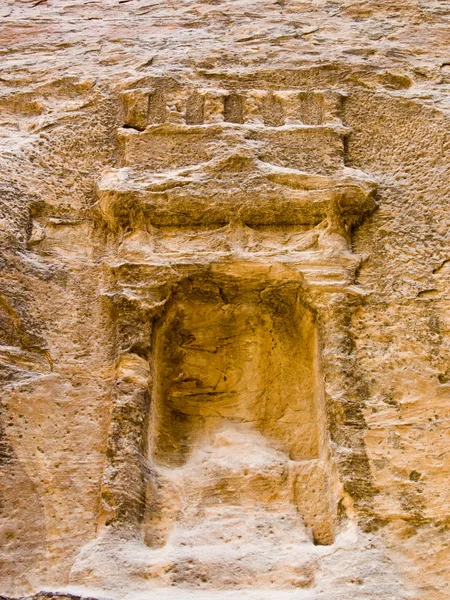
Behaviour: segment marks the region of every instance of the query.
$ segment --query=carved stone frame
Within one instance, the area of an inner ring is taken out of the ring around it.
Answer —
[[[348,326],[353,307],[366,292],[355,284],[355,274],[362,260],[351,251],[352,231],[375,207],[375,183],[362,172],[344,167],[339,154],[345,129],[336,114],[339,97],[320,95],[331,123],[304,125],[294,119],[282,126],[255,117],[254,110],[264,112],[263,96],[250,92],[241,109],[248,108],[250,120],[227,118],[226,97],[204,94],[200,121],[190,121],[187,107],[185,117],[155,114],[148,124],[154,102],[162,100],[157,93],[133,90],[126,97],[126,128],[118,131],[124,145],[124,168],[108,170],[98,184],[99,209],[117,244],[117,254],[110,262],[111,286],[106,294],[111,311],[111,325],[115,333],[115,379],[113,387],[111,421],[101,496],[99,527],[131,538],[143,539],[142,524],[146,510],[146,484],[154,475],[148,459],[147,433],[152,375],[152,331],[177,287],[187,279],[215,278],[219,272],[233,276],[233,267],[259,269],[263,279],[270,269],[272,279],[297,287],[316,322],[331,462],[338,467],[340,490],[334,489],[330,496],[333,518],[326,531],[310,519],[316,543],[331,543],[340,511],[358,503],[359,513],[370,520],[370,489],[359,494],[361,485],[367,486],[367,464],[362,437],[362,419]],[[332,143],[336,157],[333,174],[312,174],[267,162],[255,151],[254,138],[267,149],[281,136],[275,151],[283,154],[290,141],[321,134],[325,143]],[[153,243],[160,229],[169,226],[219,228],[225,226],[231,249],[221,252],[193,252],[188,249],[169,255],[158,252]],[[307,228],[303,247],[250,253],[244,242],[250,231],[263,225]],[[155,149],[171,140],[168,149],[192,145],[193,156],[177,153],[174,169],[168,169]],[[280,93],[278,101],[285,102],[287,113],[302,104],[310,96],[297,92]],[[140,251],[128,253],[122,249],[137,234]],[[198,97],[184,92],[179,96],[189,103]],[[211,150],[218,139],[221,145],[218,155]],[[203,158],[195,162],[197,150]]]
[[[142,524],[148,500],[146,496],[147,482],[152,476],[152,469],[148,462],[147,434],[152,375],[152,333],[155,321],[161,317],[165,306],[175,289],[186,279],[211,277],[211,272],[233,270],[234,262],[226,261],[207,265],[190,263],[161,268],[161,266],[125,263],[112,266],[115,282],[114,288],[109,295],[116,338],[116,374],[113,389],[111,423],[101,496],[100,526],[111,528],[122,535],[143,538]],[[303,252],[303,260],[288,264],[276,262],[278,283],[297,286],[305,303],[315,315],[320,347],[320,368],[323,373],[325,409],[333,459],[337,464],[343,489],[351,495],[355,485],[355,463],[366,469],[364,449],[358,425],[351,416],[355,409],[351,351],[348,333],[348,320],[356,299],[365,292],[351,283],[360,259],[347,251],[324,250],[320,253],[319,268],[314,265],[319,257]],[[323,526],[310,520],[307,524],[311,526],[317,543],[331,543],[334,537],[340,491],[333,490],[331,502],[335,503],[333,522]],[[267,264],[247,261],[253,271],[258,268],[267,272]],[[240,268],[245,268],[245,261],[241,261]]]

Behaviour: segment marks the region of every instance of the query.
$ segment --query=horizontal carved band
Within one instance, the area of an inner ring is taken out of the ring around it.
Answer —
[[[361,218],[373,211],[376,205],[373,196],[376,187],[374,181],[360,171],[344,168],[329,176],[311,174],[267,163],[237,151],[226,157],[181,170],[156,173],[135,174],[131,168],[111,169],[104,174],[98,186],[98,192],[101,211],[110,226],[128,227],[139,221],[156,225],[178,225],[223,224],[234,221],[240,221],[249,225],[315,225],[331,215],[338,215],[351,224],[358,222]]]

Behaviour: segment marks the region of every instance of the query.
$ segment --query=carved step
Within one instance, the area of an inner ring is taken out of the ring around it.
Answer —
[[[315,572],[314,547],[311,543],[309,553],[301,543],[282,546],[270,545],[261,541],[255,544],[227,544],[207,546],[198,546],[177,551],[167,557],[165,561],[158,564],[158,570],[164,569],[166,575],[161,583],[189,588],[230,589],[251,588],[256,579],[261,587],[272,588],[308,588],[313,586]]]
[[[349,223],[355,223],[375,208],[373,197],[375,183],[360,171],[344,169],[329,177],[305,173],[297,170],[283,168],[249,157],[244,153],[234,153],[224,159],[202,164],[191,169],[146,175],[126,169],[111,169],[105,172],[98,186],[98,192],[100,207],[105,218],[113,227],[118,225],[128,227],[137,219],[155,225],[222,225],[238,219],[249,225],[316,225],[334,211],[338,211]]]
[[[328,173],[343,166],[344,149],[342,136],[349,131],[340,124],[330,125],[307,126],[299,124],[284,125],[280,127],[268,127],[263,124],[238,124],[221,122],[198,125],[193,125],[166,123],[148,126],[144,131],[122,128],[118,131],[119,140],[122,146],[123,165],[156,172],[171,168],[177,169],[192,166],[235,151],[241,151],[249,153],[263,161],[286,167],[314,171],[320,173]]]

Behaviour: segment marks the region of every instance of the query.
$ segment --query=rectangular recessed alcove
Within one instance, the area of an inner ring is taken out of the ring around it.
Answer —
[[[206,528],[212,537],[229,536],[229,541],[247,540],[251,544],[265,543],[286,544],[310,543],[329,544],[334,540],[333,469],[331,464],[324,407],[318,336],[314,313],[306,302],[299,281],[277,281],[260,275],[259,269],[249,264],[235,267],[233,276],[200,276],[186,279],[179,284],[154,328],[153,351],[153,385],[148,437],[149,459],[155,467],[155,475],[148,485],[147,515],[144,521],[145,540],[149,546],[160,547],[169,542],[183,545],[186,534],[193,547],[212,543],[209,535],[198,533]],[[255,519],[271,531],[266,539],[253,529]]]
[[[199,284],[188,280],[175,295],[155,329],[155,378],[150,446],[154,462],[168,466],[179,466],[185,463],[195,446],[201,443],[218,428],[228,423],[251,426],[265,436],[271,445],[295,461],[318,458],[323,441],[323,408],[319,397],[321,384],[318,380],[316,331],[313,316],[295,286],[253,286],[240,282],[221,287],[209,281]]]

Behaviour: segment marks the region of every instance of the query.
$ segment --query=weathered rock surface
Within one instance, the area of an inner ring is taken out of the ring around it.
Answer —
[[[450,9],[446,0],[358,1],[244,0],[4,1],[1,7],[0,181],[0,595],[37,600],[95,598],[389,600],[446,600],[450,597],[449,462],[450,376],[450,210]]]

